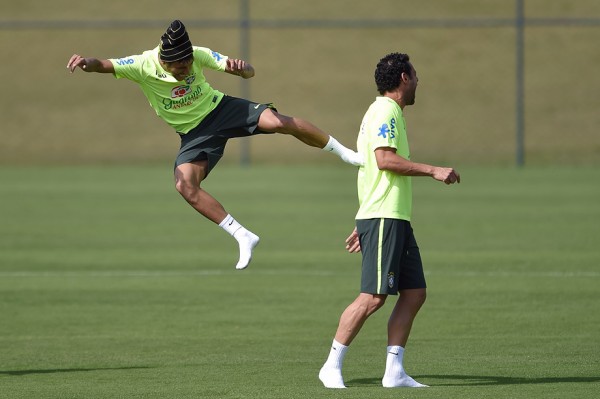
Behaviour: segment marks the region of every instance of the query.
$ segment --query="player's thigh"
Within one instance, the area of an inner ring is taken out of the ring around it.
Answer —
[[[289,123],[290,117],[281,114],[274,110],[270,108],[266,108],[261,114],[258,123],[258,127],[260,131],[271,133],[286,133],[286,127]]]
[[[175,182],[178,187],[182,185],[190,186],[199,187],[200,183],[204,180],[207,175],[209,171],[209,163],[207,159],[202,160],[184,163],[177,166],[174,173],[175,178]]]

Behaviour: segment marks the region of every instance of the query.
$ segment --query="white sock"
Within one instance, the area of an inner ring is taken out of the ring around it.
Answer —
[[[409,376],[406,373],[403,367],[403,359],[404,349],[400,346],[388,346],[387,351],[386,368],[382,383],[383,387],[391,388],[396,387],[426,387],[428,386],[419,383]]]
[[[351,164],[357,166],[363,166],[364,162],[363,156],[357,152],[353,151],[339,143],[334,137],[330,136],[329,141],[322,150],[327,152],[331,152],[339,156],[343,161]]]
[[[341,372],[343,362],[348,346],[341,344],[334,339],[332,345],[328,358],[319,373],[319,378],[326,388],[346,388],[343,379]]]
[[[251,260],[253,250],[259,242],[259,237],[246,229],[237,222],[229,213],[219,225],[221,227],[231,235],[238,241],[240,254],[238,262],[236,265],[236,269],[241,270],[246,268],[249,264]]]

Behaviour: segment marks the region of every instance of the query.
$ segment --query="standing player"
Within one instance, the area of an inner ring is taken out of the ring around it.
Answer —
[[[345,388],[342,373],[342,365],[347,349],[369,316],[382,307],[389,295],[400,294],[388,322],[388,341],[386,367],[382,382],[383,387],[425,387],[406,374],[403,365],[403,355],[413,322],[426,297],[426,285],[419,250],[410,224],[412,203],[411,176],[428,176],[447,184],[460,183],[460,176],[454,169],[411,162],[403,113],[404,106],[414,104],[418,78],[407,54],[393,53],[381,59],[376,68],[375,79],[380,95],[370,107],[363,118],[357,142],[358,150],[364,157],[365,163],[358,172],[358,194],[360,206],[356,218],[356,228],[346,241],[349,252],[362,252],[362,268],[361,293],[342,313],[329,355],[318,376],[326,388]]]
[[[75,53],[66,66],[73,73],[77,67],[87,72],[112,73],[118,78],[124,78],[137,82],[158,116],[175,129],[181,138],[181,146],[175,162],[175,188],[195,210],[224,229],[238,241],[240,254],[236,269],[245,269],[251,260],[253,248],[259,243],[259,237],[241,226],[216,199],[199,186],[221,158],[228,139],[266,133],[281,133],[291,135],[308,145],[336,154],[346,162],[357,166],[363,163],[359,153],[350,150],[309,122],[301,119],[280,114],[271,106],[228,96],[212,88],[206,80],[203,73],[204,68],[221,71],[247,79],[255,75],[254,67],[243,60],[229,58],[207,48],[192,46],[186,28],[180,20],[174,20],[161,38],[159,46],[142,54],[118,59],[108,59],[85,58]]]

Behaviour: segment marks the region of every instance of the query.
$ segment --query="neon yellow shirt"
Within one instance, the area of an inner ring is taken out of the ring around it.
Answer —
[[[360,206],[355,219],[387,218],[398,219],[410,221],[412,210],[412,189],[410,176],[403,176],[392,172],[379,170],[375,156],[375,149],[383,147],[395,148],[397,154],[407,159],[410,158],[405,122],[401,108],[395,101],[387,97],[377,97],[364,116],[357,141],[357,151],[364,156],[365,164],[359,168],[357,183],[359,202]]]
[[[186,133],[199,124],[220,102],[224,94],[212,88],[207,81],[203,73],[204,68],[220,71],[225,71],[227,57],[203,47],[193,47],[194,60],[190,75],[183,81],[178,81],[161,66],[158,57],[159,52],[158,47],[140,54],[118,59],[110,59],[114,67],[116,78],[125,78],[133,81],[140,85],[141,89],[158,116],[180,133]]]

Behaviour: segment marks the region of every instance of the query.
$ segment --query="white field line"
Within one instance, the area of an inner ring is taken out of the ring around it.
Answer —
[[[4,272],[0,271],[0,278],[5,277],[47,277],[51,278],[56,277],[105,277],[109,278],[120,277],[176,277],[215,276],[243,274],[250,273],[247,271],[225,270],[215,270],[181,271],[174,271],[162,270],[150,271],[138,270],[106,271],[24,271]],[[252,274],[269,275],[294,275],[321,276],[334,275],[333,272],[306,271],[266,270],[252,272]]]
[[[262,270],[256,268],[245,271],[225,270],[213,269],[190,271],[165,270],[147,271],[142,270],[100,271],[0,271],[0,278],[52,278],[75,277],[102,278],[121,278],[125,277],[142,278],[187,277],[220,276],[225,275],[248,274],[282,276],[335,276],[340,272],[327,271],[293,270],[278,269]],[[445,270],[443,271],[426,271],[425,275],[432,276],[477,277],[533,277],[556,278],[600,278],[600,272],[590,271],[558,271],[538,272],[500,271],[496,272],[474,271],[461,271]]]

